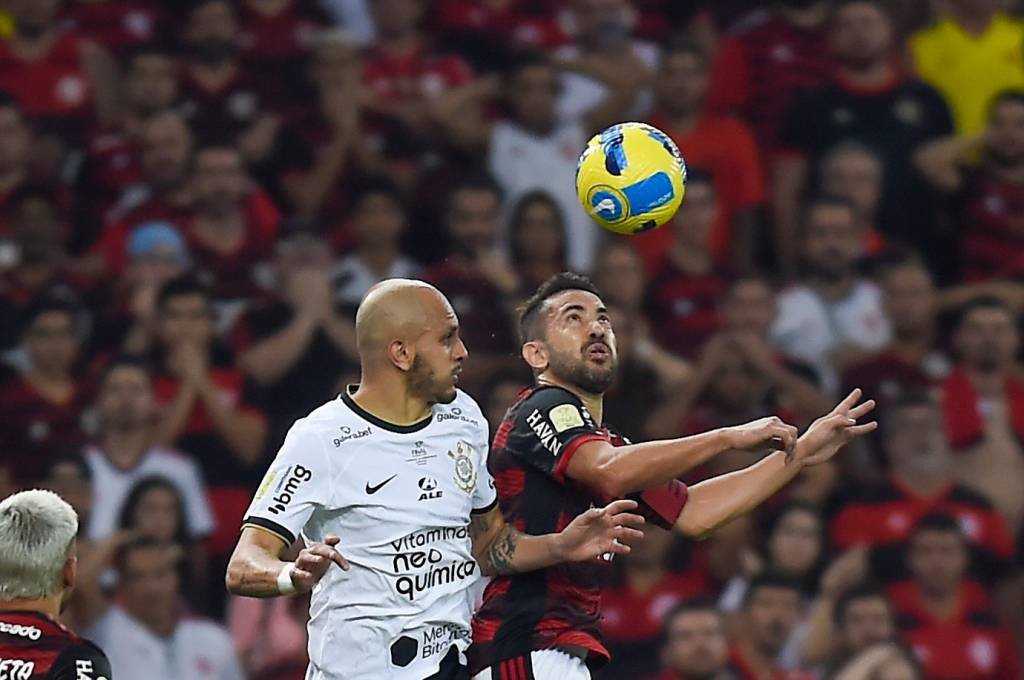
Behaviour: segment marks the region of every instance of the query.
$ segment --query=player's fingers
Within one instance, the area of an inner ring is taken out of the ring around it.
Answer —
[[[645,522],[645,518],[640,515],[632,513],[620,513],[611,517],[612,524],[616,526],[642,526]]]
[[[878,424],[875,420],[861,425],[852,426],[846,429],[846,432],[849,436],[854,437],[863,435],[873,431],[878,428]]]
[[[335,546],[339,544],[341,540],[339,536],[332,534],[327,534],[323,542],[325,544],[329,546]]]
[[[312,573],[298,567],[293,567],[291,571],[291,578],[294,584],[301,589],[309,589],[314,583],[315,585],[316,577]]]
[[[350,564],[341,552],[336,550],[333,550],[330,556],[331,561],[338,565],[342,570],[348,571],[350,568]]]
[[[640,530],[623,526],[619,526],[616,531],[616,538],[621,541],[628,542],[632,542],[642,540],[645,534]]]
[[[868,400],[858,405],[849,411],[848,416],[854,419],[858,419],[863,416],[872,411],[876,405],[875,400]]]
[[[605,514],[616,515],[623,512],[635,509],[639,506],[636,501],[628,499],[619,499],[608,504],[602,509]]]
[[[631,553],[631,546],[616,540],[612,540],[607,543],[606,547],[602,552],[602,554],[607,553],[620,554],[625,555]]]
[[[833,413],[846,413],[858,402],[862,394],[862,390],[859,388],[855,388],[833,409]]]
[[[311,552],[306,554],[300,554],[296,560],[295,564],[301,568],[308,571],[316,571],[322,568],[327,560],[327,558]]]

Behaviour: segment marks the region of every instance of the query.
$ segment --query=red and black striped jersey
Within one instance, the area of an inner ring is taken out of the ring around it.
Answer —
[[[494,437],[489,462],[505,521],[524,533],[535,535],[562,531],[579,513],[612,500],[566,476],[569,462],[582,444],[599,439],[618,446],[629,442],[598,424],[577,396],[560,387],[542,386],[525,389],[507,413]],[[495,577],[488,585],[473,622],[473,643],[469,653],[470,670],[475,672],[538,650],[562,648],[586,653],[588,666],[599,667],[610,658],[599,629],[601,592],[610,577],[610,563],[603,558],[586,562],[561,564],[537,571]],[[679,481],[639,494],[640,512],[649,521],[665,528],[671,527],[686,502],[687,488]]]
[[[112,674],[109,662],[105,654],[95,644],[76,635],[44,614],[35,612],[13,611],[0,611],[0,678],[9,678],[13,680],[111,680]]]

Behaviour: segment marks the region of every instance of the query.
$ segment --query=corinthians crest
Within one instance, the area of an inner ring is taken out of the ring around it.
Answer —
[[[466,442],[459,441],[454,452],[449,450],[448,455],[454,462],[454,480],[457,486],[463,491],[468,494],[472,494],[476,485],[477,473],[472,456],[474,452],[472,446]]]

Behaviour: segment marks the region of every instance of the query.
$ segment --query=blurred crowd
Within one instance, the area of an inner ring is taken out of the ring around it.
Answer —
[[[470,354],[462,382],[495,424],[530,376],[518,356],[514,309],[538,283],[566,268],[591,274],[607,299],[619,341],[620,373],[607,399],[606,421],[631,439],[674,437],[774,414],[805,426],[852,386],[879,401],[880,432],[827,465],[809,469],[766,508],[695,544],[653,530],[629,558],[615,561],[615,581],[604,600],[604,626],[614,657],[601,679],[1018,679],[1024,642],[1024,394],[1020,337],[1024,290],[1024,27],[1013,1],[965,0],[0,0],[0,495],[39,484],[63,494],[82,516],[79,587],[67,609],[67,623],[105,647],[119,678],[292,680],[304,677],[306,601],[228,599],[222,576],[246,506],[291,422],[359,378],[352,313],[368,287],[387,277],[420,277],[433,283],[453,301]],[[623,119],[650,121],[674,138],[690,166],[686,200],[671,224],[638,238],[611,237],[589,221],[575,199],[575,159],[592,133]],[[735,450],[694,473],[697,479],[748,465],[756,454]]]

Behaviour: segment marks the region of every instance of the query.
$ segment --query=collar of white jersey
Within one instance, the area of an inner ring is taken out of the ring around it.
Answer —
[[[355,402],[351,395],[355,393],[359,386],[358,384],[349,384],[339,396],[343,403],[358,416],[369,423],[387,431],[403,434],[416,432],[428,426],[433,421],[433,413],[418,422],[407,425],[396,424],[382,419],[367,411]]]

